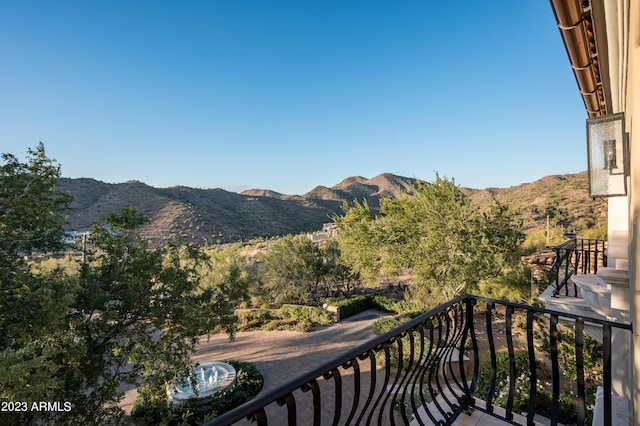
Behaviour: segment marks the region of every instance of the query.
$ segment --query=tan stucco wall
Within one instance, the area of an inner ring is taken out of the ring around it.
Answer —
[[[638,246],[640,242],[640,89],[640,37],[640,0],[631,0],[629,4],[629,22],[628,67],[626,75],[627,92],[625,110],[627,128],[630,138],[630,166],[629,211],[629,240],[630,244],[629,265],[631,300],[631,319],[633,327],[633,338],[634,402],[633,424],[640,425],[640,288],[639,273],[640,263],[638,257],[640,253]]]

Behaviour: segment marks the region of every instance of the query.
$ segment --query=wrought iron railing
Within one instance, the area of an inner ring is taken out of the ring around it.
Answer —
[[[562,290],[564,290],[564,295],[568,297],[570,292],[567,283],[570,277],[575,274],[597,273],[598,268],[607,264],[607,259],[605,251],[607,247],[607,241],[594,239],[577,239],[573,238],[568,240],[552,249],[556,254],[555,260],[548,274],[549,283],[554,287],[554,296],[560,295]],[[574,285],[571,296],[577,297],[577,290]]]
[[[561,408],[559,398],[562,386],[572,385],[577,409],[575,424],[584,425],[586,412],[584,338],[585,319],[579,316],[551,311],[541,308],[464,295],[456,298],[425,313],[387,333],[359,346],[327,363],[313,368],[278,388],[272,389],[206,424],[212,426],[248,423],[253,420],[259,425],[332,424],[337,425],[382,424],[451,425],[461,413],[478,410],[511,424],[533,424],[540,384],[537,357],[541,356],[540,347],[546,346],[550,355],[552,396],[549,411],[543,414],[551,419],[551,425],[557,425]],[[605,397],[605,425],[610,425],[612,418],[611,331],[614,326],[629,331],[631,326],[589,319],[589,323],[602,327],[604,338],[601,374]],[[574,355],[576,379],[565,383],[559,358],[558,323],[567,319],[575,322]],[[525,334],[527,367],[525,372],[516,368],[516,348],[513,340],[516,318]],[[522,384],[526,382],[527,407],[521,418],[515,408],[514,401]],[[500,371],[498,360],[498,347],[506,348],[508,359],[508,371]],[[489,377],[479,377],[480,364],[489,366]],[[540,327],[547,328],[544,339],[540,339],[537,331]],[[501,375],[509,378],[502,385],[497,378]],[[480,352],[480,341],[488,348],[485,353]],[[479,379],[484,381],[483,392],[479,390]]]

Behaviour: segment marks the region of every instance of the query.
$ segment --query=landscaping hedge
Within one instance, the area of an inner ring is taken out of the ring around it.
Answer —
[[[413,310],[412,306],[407,302],[389,298],[384,296],[376,295],[365,295],[343,300],[329,299],[325,300],[326,304],[335,306],[339,308],[340,315],[340,319],[347,318],[370,309],[374,309],[395,314],[408,315],[412,318],[421,313]]]
[[[237,310],[236,315],[239,319],[237,330],[241,331],[264,330],[262,331],[290,330],[304,332],[312,331],[317,326],[322,326],[334,323],[334,315],[327,311],[317,307],[298,305],[284,305],[278,309],[247,309]]]

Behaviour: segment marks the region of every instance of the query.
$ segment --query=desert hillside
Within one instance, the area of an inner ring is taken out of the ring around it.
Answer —
[[[411,193],[417,180],[386,173],[369,179],[357,176],[347,178],[330,188],[319,186],[301,196],[281,194],[267,189],[251,189],[240,194],[218,189],[198,189],[179,186],[167,188],[156,188],[137,181],[110,184],[90,179],[60,179],[59,188],[70,193],[75,199],[69,217],[69,230],[88,231],[94,222],[102,223],[107,213],[117,211],[131,204],[151,218],[151,223],[144,227],[143,235],[155,244],[170,242],[188,242],[200,245],[206,245],[317,230],[335,214],[340,214],[342,201],[367,200],[372,207],[377,208],[381,197],[392,198]],[[480,205],[489,205],[493,197],[517,210],[524,220],[526,232],[545,226],[547,212],[555,220],[570,228],[583,227],[606,214],[606,201],[588,198],[586,171],[576,174],[548,176],[537,181],[507,188],[461,189]]]

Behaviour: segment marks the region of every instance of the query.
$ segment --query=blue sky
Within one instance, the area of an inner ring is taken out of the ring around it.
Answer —
[[[21,156],[42,140],[49,156],[60,162],[64,177],[89,177],[112,183],[136,179],[158,188],[176,185],[229,189],[266,188],[289,194],[303,194],[317,185],[333,186],[346,177],[358,175],[370,178],[385,172],[431,180],[435,170],[470,188],[505,187],[535,180],[549,174],[573,173],[586,169],[584,122],[586,114],[548,2],[494,1],[241,1],[4,1],[0,7],[0,151]]]

